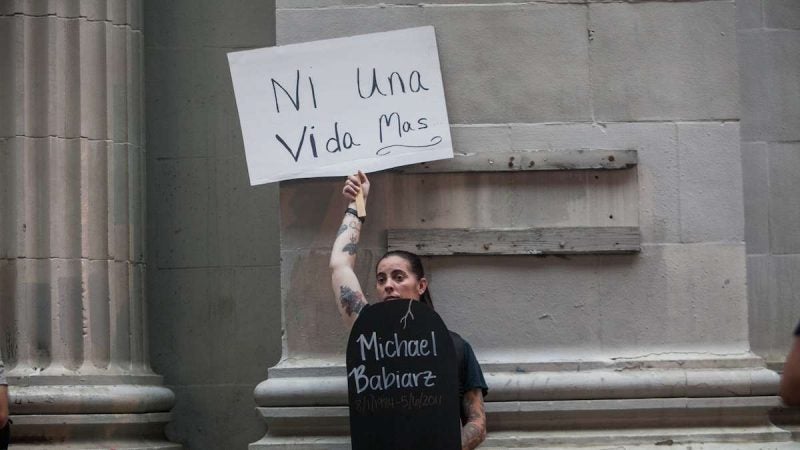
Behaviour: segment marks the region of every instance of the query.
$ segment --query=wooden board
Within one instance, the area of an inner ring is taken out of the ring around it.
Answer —
[[[638,155],[636,150],[582,150],[538,151],[516,152],[487,152],[464,154],[454,154],[454,158],[404,166],[391,170],[404,173],[483,172],[510,171],[592,170],[613,170],[630,168],[638,164]]]
[[[638,227],[558,227],[552,228],[509,229],[467,229],[461,228],[445,229],[389,229],[387,237],[387,246],[390,251],[399,249],[411,251],[421,255],[527,255],[572,254],[632,253],[641,251],[640,243],[641,239]]]

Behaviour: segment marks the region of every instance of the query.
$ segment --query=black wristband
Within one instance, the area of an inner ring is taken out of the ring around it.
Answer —
[[[359,217],[357,211],[354,209],[349,207],[345,210],[345,214],[350,214],[356,217],[362,224],[365,222],[365,218],[363,217]]]

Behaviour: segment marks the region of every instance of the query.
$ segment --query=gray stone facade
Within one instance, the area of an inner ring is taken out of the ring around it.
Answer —
[[[637,227],[642,251],[628,255],[526,256],[426,256],[438,314],[472,343],[490,384],[488,448],[662,448],[797,448],[791,434],[800,422],[792,412],[778,408],[777,373],[800,315],[798,193],[800,166],[800,4],[794,0],[618,1],[597,0],[380,2],[371,0],[161,1],[124,0],[35,2],[0,0],[0,339],[0,355],[9,378],[16,448],[348,448],[344,347],[346,336],[333,304],[328,278],[328,253],[343,210],[338,180],[320,179],[250,187],[225,53],[235,50],[426,25],[435,25],[455,151],[477,155],[493,152],[636,150],[639,164],[630,169],[512,173],[376,174],[356,269],[368,294],[376,260],[386,249],[389,228],[452,228]]]
[[[639,165],[624,172],[375,174],[368,223],[362,236],[357,270],[367,292],[376,258],[385,250],[387,228],[516,228],[634,226],[641,230],[641,252],[634,255],[595,255],[539,258],[532,256],[436,256],[425,258],[437,307],[445,322],[472,342],[492,390],[487,405],[490,447],[550,446],[680,444],[740,441],[765,442],[784,449],[795,445],[788,430],[772,425],[767,414],[777,405],[777,376],[750,347],[743,190],[739,85],[737,10],[734,2],[431,2],[416,4],[308,0],[277,2],[277,43],[283,44],[424,25],[435,25],[456,151],[465,154],[573,150],[632,149],[638,152]],[[304,283],[306,274],[325,273],[331,236],[342,215],[337,181],[312,180],[281,183],[281,266],[285,332],[283,358],[256,390],[256,400],[269,426],[267,435],[250,448],[283,448],[290,443],[316,448],[347,448],[346,393],[342,354],[346,335],[331,307],[321,300],[330,297],[327,283]]]
[[[796,282],[800,257],[800,234],[797,224],[800,219],[800,210],[796,207],[800,184],[800,104],[797,100],[800,88],[800,6],[795,2],[781,0],[738,0],[738,47],[742,111],[741,120],[742,157],[746,230],[751,342],[753,350],[766,358],[769,363],[778,366],[783,360],[791,342],[791,330],[800,316],[800,291]]]

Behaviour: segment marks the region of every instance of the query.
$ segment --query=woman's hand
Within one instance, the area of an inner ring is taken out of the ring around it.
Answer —
[[[348,176],[343,189],[343,194],[349,201],[354,201],[359,192],[363,192],[364,199],[366,202],[370,187],[370,183],[367,177],[360,169],[357,174]]]

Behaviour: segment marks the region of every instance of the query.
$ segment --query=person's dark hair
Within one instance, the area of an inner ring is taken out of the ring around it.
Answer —
[[[424,278],[425,274],[421,259],[417,254],[403,250],[394,250],[386,253],[378,260],[378,264],[384,259],[391,256],[397,256],[402,258],[408,262],[412,273],[416,275],[418,279]],[[428,306],[432,309],[434,309],[429,287],[426,287],[426,289],[420,296],[420,301]]]

